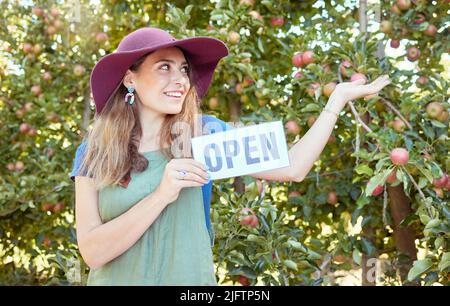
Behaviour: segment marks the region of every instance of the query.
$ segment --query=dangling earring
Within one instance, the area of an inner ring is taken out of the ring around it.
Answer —
[[[128,105],[132,105],[134,103],[135,97],[133,91],[134,93],[134,89],[131,85],[129,88],[128,86],[128,92],[125,97],[125,102],[128,103],[130,104]],[[128,101],[129,96],[131,99]]]

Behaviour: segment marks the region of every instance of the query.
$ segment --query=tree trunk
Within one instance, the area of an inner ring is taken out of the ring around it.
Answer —
[[[241,114],[242,112],[242,106],[240,100],[233,100],[230,104],[230,112],[231,120],[234,122],[238,122]],[[245,185],[241,177],[236,177],[234,180],[233,184],[234,190],[240,194],[241,194],[245,192]]]
[[[362,269],[362,286],[376,286],[377,266],[377,257],[372,255],[365,254],[363,253],[361,261]],[[363,236],[367,239],[373,243],[374,241],[375,232],[374,228],[370,227],[365,227],[363,230]]]
[[[413,261],[417,259],[417,250],[415,244],[415,233],[412,227],[403,227],[400,225],[401,221],[411,213],[411,209],[408,197],[405,195],[403,188],[403,184],[393,187],[388,185],[387,188],[389,196],[390,210],[393,221],[394,233],[394,238],[397,251],[399,254],[398,265],[398,269],[403,285],[418,285],[418,282],[408,282],[407,279],[408,271],[412,268]]]
[[[85,91],[84,98],[84,105],[83,116],[82,129],[81,134],[83,138],[87,134],[91,117],[90,102],[91,101],[90,94],[90,89],[88,88],[89,89]]]

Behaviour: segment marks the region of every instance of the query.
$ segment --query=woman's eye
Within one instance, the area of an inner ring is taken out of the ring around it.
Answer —
[[[187,66],[185,66],[180,69],[184,69],[184,70],[183,72],[187,74],[189,71],[189,67]],[[169,70],[169,65],[167,64],[165,64],[160,67],[164,69],[162,70]],[[167,69],[163,68],[166,67],[167,67]]]

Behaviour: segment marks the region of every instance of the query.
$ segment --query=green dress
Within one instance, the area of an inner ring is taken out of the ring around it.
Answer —
[[[210,240],[206,225],[204,213],[201,187],[188,187],[181,190],[178,199],[167,206],[153,223],[135,244],[121,255],[98,269],[90,271],[87,284],[94,285],[217,285],[214,269]],[[102,221],[107,222],[119,216],[152,192],[159,184],[168,161],[160,149],[142,153],[149,161],[149,167],[142,173],[131,172],[131,180],[126,189],[120,186],[114,187],[105,187],[99,191],[99,210]],[[117,237],[111,237],[114,241]]]

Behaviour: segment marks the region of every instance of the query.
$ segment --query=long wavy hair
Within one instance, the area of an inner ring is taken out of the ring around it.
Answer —
[[[101,189],[108,186],[115,186],[119,185],[126,188],[131,178],[130,171],[143,172],[149,167],[149,162],[144,155],[138,152],[141,137],[143,133],[139,118],[139,97],[135,92],[135,103],[131,106],[123,101],[128,90],[122,81],[108,100],[100,114],[95,114],[92,126],[84,140],[87,144],[84,156],[81,163],[79,172],[93,179],[96,189]],[[165,148],[174,145],[174,139],[184,132],[178,122],[188,123],[190,130],[190,135],[197,136],[201,133],[200,120],[200,105],[201,101],[197,93],[190,61],[187,55],[185,55],[189,68],[188,76],[190,81],[190,88],[184,100],[181,112],[177,114],[167,114],[159,131],[160,143],[160,148]],[[191,149],[190,137],[183,142],[188,146],[189,151],[184,149],[178,156],[174,156],[171,150],[162,150],[162,152],[169,160],[173,158],[191,157],[190,147]],[[129,69],[133,71],[138,71],[141,65],[150,53],[137,60]]]

